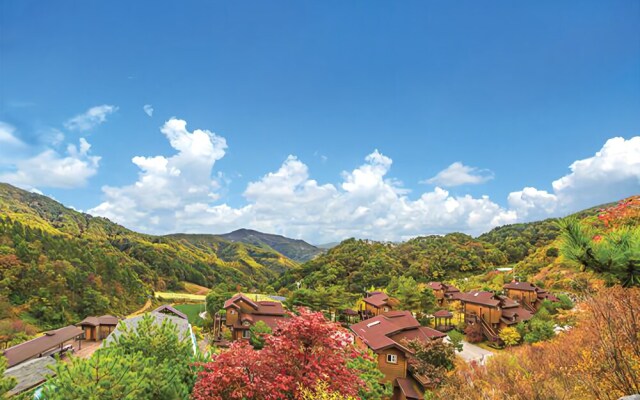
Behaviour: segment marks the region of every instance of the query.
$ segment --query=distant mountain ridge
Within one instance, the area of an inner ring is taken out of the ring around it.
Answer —
[[[312,245],[301,239],[292,239],[280,235],[264,233],[249,229],[239,229],[229,233],[218,235],[220,237],[233,242],[240,242],[257,246],[265,246],[278,252],[295,261],[302,263],[310,260],[319,254],[323,253],[325,250]]]

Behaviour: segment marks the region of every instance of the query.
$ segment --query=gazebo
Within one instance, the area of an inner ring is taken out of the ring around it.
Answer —
[[[359,318],[359,314],[357,311],[350,309],[345,309],[341,311],[341,313],[349,324],[353,323],[358,322]]]
[[[450,311],[446,310],[438,310],[433,315],[435,319],[435,328],[440,331],[445,332],[453,329],[452,319],[454,315]]]

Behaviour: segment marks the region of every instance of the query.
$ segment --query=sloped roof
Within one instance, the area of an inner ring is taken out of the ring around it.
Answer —
[[[31,358],[38,356],[57,346],[82,334],[82,329],[72,325],[55,330],[46,332],[44,335],[28,341],[6,349],[3,353],[8,362],[8,367],[12,367]]]
[[[168,320],[177,326],[178,331],[182,339],[188,339],[191,335],[191,330],[187,319],[168,313],[159,312],[155,310],[149,313],[154,319],[154,324],[161,325],[164,320]],[[120,321],[131,330],[135,330],[145,314],[143,314],[130,318]],[[121,334],[120,323],[115,330],[105,339],[102,345],[103,347],[114,341],[117,336]]]
[[[16,386],[7,393],[10,395],[15,395],[26,391],[38,386],[47,380],[49,376],[55,375],[54,371],[49,367],[56,364],[56,359],[52,357],[40,357],[22,363],[6,370],[4,374],[5,377],[12,377],[16,379]]]
[[[436,311],[433,315],[434,317],[443,318],[448,318],[453,317],[453,315],[450,311],[446,310],[438,310],[440,311]]]
[[[443,288],[443,286],[441,282],[430,282],[427,284],[431,289],[436,290],[442,290]]]
[[[482,291],[474,291],[466,293],[461,293],[456,297],[464,302],[486,305],[492,307],[496,307],[500,304],[500,300],[496,298],[492,292]]]
[[[265,301],[260,301],[256,303],[258,307],[253,314],[268,315],[284,315],[285,313],[284,309],[281,303],[277,302]]]
[[[381,350],[390,347],[397,347],[406,352],[406,348],[398,341],[415,336],[415,338],[430,339],[435,335],[432,329],[420,326],[419,322],[407,311],[393,311],[382,315],[380,315],[355,324],[351,325],[351,330],[367,344],[374,351]],[[439,337],[440,332],[435,331]]]
[[[501,319],[505,324],[510,325],[517,324],[517,323],[530,320],[534,314],[523,307],[519,306],[514,308],[503,309]]]
[[[424,398],[422,394],[418,384],[413,379],[409,378],[396,378],[396,383],[397,381],[398,386],[405,397],[409,400],[423,400]]]
[[[447,293],[451,293],[450,294],[459,292],[461,291],[457,288],[455,286],[440,282],[430,282],[427,284],[431,289],[436,290],[444,290],[446,294]]]
[[[106,325],[112,325],[114,326],[118,324],[118,318],[114,316],[108,315],[104,315],[99,317],[93,316],[89,316],[80,322],[76,324],[76,326],[87,325],[93,326]]]
[[[171,313],[183,319],[188,320],[188,319],[187,315],[169,305],[163,305],[153,310],[153,312],[158,313]]]
[[[504,285],[504,289],[512,289],[526,291],[536,291],[537,287],[534,285],[528,282],[521,282],[513,281],[515,282],[511,282]]]
[[[405,330],[391,336],[389,337],[395,341],[402,344],[406,341],[419,340],[424,342],[428,340],[432,340],[440,338],[447,336],[446,334],[428,327],[421,326],[415,329]]]
[[[230,307],[235,306],[235,308],[240,308],[234,303],[241,300],[245,302],[255,309],[258,309],[258,304],[250,299],[248,297],[241,293],[235,295],[229,299],[225,302],[223,308],[226,308],[225,309]]]
[[[387,304],[389,299],[389,297],[385,294],[381,292],[375,292],[375,294],[371,294],[370,296],[364,298],[363,301],[374,306],[378,308],[383,306]]]

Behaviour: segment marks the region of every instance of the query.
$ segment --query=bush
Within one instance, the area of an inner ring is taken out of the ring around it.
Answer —
[[[470,343],[478,343],[483,341],[484,340],[484,336],[480,324],[470,324],[465,328],[465,332],[466,340]]]

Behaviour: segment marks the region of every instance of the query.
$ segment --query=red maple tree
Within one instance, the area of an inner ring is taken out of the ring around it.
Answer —
[[[254,350],[244,341],[234,342],[228,350],[214,357],[212,362],[204,364],[192,394],[193,399],[198,400],[238,400],[242,399],[263,400],[274,400],[298,398],[301,387],[313,388],[318,382],[327,382],[327,390],[347,395],[357,395],[358,388],[364,384],[355,371],[347,367],[347,362],[358,355],[351,343],[349,334],[337,324],[327,321],[321,313],[314,313],[301,309],[300,315],[283,321],[271,336],[267,337],[265,347],[259,351]]]

